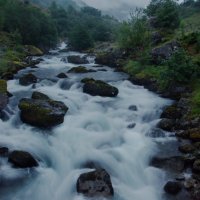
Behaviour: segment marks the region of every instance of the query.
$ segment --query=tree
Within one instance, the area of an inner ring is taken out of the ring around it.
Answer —
[[[70,45],[78,50],[83,50],[89,48],[93,46],[93,41],[91,36],[87,30],[86,31],[85,27],[79,24],[77,24],[70,33],[69,37],[69,41]]]
[[[148,24],[146,18],[144,18],[142,10],[138,10],[134,13],[136,14],[131,14],[131,18],[130,21],[126,22],[123,22],[120,29],[119,34],[118,40],[119,44],[122,48],[128,49],[132,49],[134,48],[138,50],[139,49],[143,49],[149,46],[150,42],[150,34]]]
[[[180,22],[179,6],[174,0],[151,0],[150,4],[149,5],[146,10],[147,15],[150,17],[156,17],[156,23],[159,29],[160,28],[166,28],[174,30],[175,29],[179,26]]]

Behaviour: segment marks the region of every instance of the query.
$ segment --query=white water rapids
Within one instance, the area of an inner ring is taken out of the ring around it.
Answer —
[[[34,170],[20,169],[15,169],[10,166],[4,158],[0,158],[0,200],[80,200],[87,199],[76,193],[76,181],[80,174],[84,172],[92,171],[92,169],[84,168],[84,165],[89,162],[96,163],[108,171],[109,175],[110,174],[115,194],[113,200],[162,200],[162,189],[164,182],[164,172],[158,169],[149,166],[149,162],[152,157],[157,152],[157,147],[153,138],[147,136],[150,131],[155,127],[164,106],[170,104],[169,100],[163,99],[142,87],[134,85],[127,80],[127,76],[123,73],[117,72],[110,68],[105,66],[101,68],[108,70],[84,74],[78,74],[68,73],[68,78],[64,79],[59,79],[55,76],[61,72],[66,72],[73,67],[78,65],[63,62],[60,60],[68,55],[84,55],[74,52],[57,53],[58,51],[53,51],[54,55],[46,55],[41,58],[45,59],[40,63],[36,69],[32,68],[25,69],[18,73],[15,80],[8,81],[8,91],[14,95],[10,99],[9,108],[12,112],[9,120],[4,122],[0,121],[1,132],[0,133],[0,146],[5,146],[12,150],[24,150],[31,153],[39,162],[40,166]],[[19,116],[18,102],[21,98],[30,97],[33,91],[39,91],[47,95],[52,99],[64,102],[70,108],[65,117],[64,123],[48,131],[35,128],[21,122]],[[82,92],[82,85],[79,81],[85,77],[92,77],[96,79],[103,80],[118,88],[119,92],[118,96],[114,98],[96,97],[91,96]],[[34,86],[20,86],[17,77],[29,71],[36,75],[41,80]],[[89,58],[91,64],[83,65],[91,69],[101,69],[93,64],[93,58]],[[127,128],[127,126],[136,122],[136,126],[132,129]],[[130,110],[129,107],[133,105],[137,106],[137,111]]]

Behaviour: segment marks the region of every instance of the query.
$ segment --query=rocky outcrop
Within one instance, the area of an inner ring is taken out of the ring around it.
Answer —
[[[112,197],[114,194],[114,192],[111,181],[110,176],[104,169],[99,169],[94,171],[86,173],[80,175],[77,181],[77,192],[82,194],[88,197],[93,197],[97,198],[102,197],[108,198],[106,197]]]
[[[89,62],[86,57],[74,56],[68,56],[67,59],[69,63],[78,64],[89,64]]]
[[[10,162],[14,167],[19,168],[28,168],[37,167],[38,165],[38,163],[35,159],[30,153],[23,151],[15,151],[11,152],[8,158],[8,162]]]
[[[29,74],[23,75],[23,76],[19,78],[19,84],[25,86],[31,85],[32,84],[37,83],[37,77],[34,75],[30,73]]]
[[[173,54],[175,52],[179,49],[180,45],[177,41],[172,41],[167,43],[166,43],[159,47],[157,47],[153,49],[152,49],[151,53],[152,61],[154,64],[159,64],[164,60],[168,60]]]
[[[41,52],[43,51],[38,48],[34,46],[30,45],[25,45],[25,49],[24,49],[26,54],[28,55],[26,56],[41,56],[45,53]]]
[[[85,78],[83,89],[83,92],[89,94],[93,96],[112,97],[116,97],[117,96],[119,91],[118,90],[117,88],[110,85],[104,82],[99,80],[90,79],[86,80]],[[83,80],[82,81],[83,83]]]
[[[68,107],[63,103],[58,101],[50,100],[52,99],[47,99],[46,96],[40,95],[39,100],[37,96],[36,99],[22,99],[19,104],[19,108],[21,111],[20,115],[21,119],[23,122],[34,126],[46,128],[49,128],[60,124],[63,123],[65,114],[68,110]]]
[[[78,66],[80,67],[74,67],[69,70],[68,73],[85,73],[96,72],[96,71],[91,69],[87,69],[87,68],[83,66]]]

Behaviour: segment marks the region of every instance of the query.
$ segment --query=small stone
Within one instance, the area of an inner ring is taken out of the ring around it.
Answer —
[[[65,73],[61,73],[57,75],[57,77],[63,79],[64,78],[68,78],[68,77]]]
[[[133,124],[129,124],[127,127],[127,128],[132,129],[136,126],[136,123],[131,123]]]
[[[131,105],[131,107],[130,105],[128,109],[132,111],[137,111],[138,110],[136,105]]]

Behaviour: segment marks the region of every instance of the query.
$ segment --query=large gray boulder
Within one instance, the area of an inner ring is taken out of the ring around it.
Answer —
[[[60,124],[63,123],[65,114],[68,110],[68,107],[63,103],[58,101],[50,100],[52,99],[47,99],[43,98],[45,99],[22,99],[19,104],[19,108],[21,111],[20,117],[23,122],[34,126],[46,128],[49,128]]]
[[[86,83],[84,84],[83,88],[83,92],[89,94],[93,96],[112,97],[116,97],[117,96],[119,91],[118,90],[117,88],[108,84],[104,82],[99,80],[89,79],[85,81],[81,81]]]

